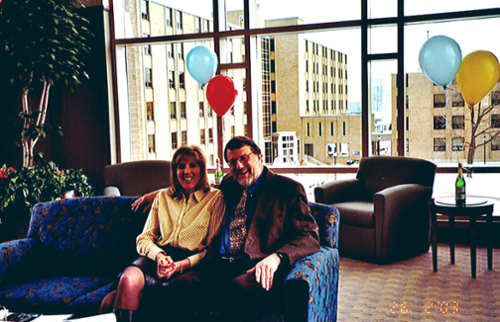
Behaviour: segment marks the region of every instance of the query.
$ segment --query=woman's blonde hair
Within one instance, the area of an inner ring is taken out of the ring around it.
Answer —
[[[177,168],[183,157],[189,156],[194,157],[197,163],[200,168],[200,180],[196,187],[195,186],[195,191],[209,188],[209,183],[208,179],[206,162],[206,158],[202,150],[197,146],[193,145],[191,146],[182,146],[177,149],[174,154],[172,159],[171,166],[171,177],[172,187],[174,191],[174,196],[178,196],[184,189],[181,184],[177,176]]]

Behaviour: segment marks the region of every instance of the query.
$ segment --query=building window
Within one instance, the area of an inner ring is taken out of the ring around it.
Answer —
[[[491,144],[491,150],[494,151],[500,151],[500,137],[496,137],[492,139]]]
[[[319,123],[318,126],[319,135],[321,138],[322,134],[322,123]]]
[[[142,0],[141,3],[141,11],[142,19],[150,21],[149,20],[149,1]]]
[[[500,91],[492,91],[490,96],[491,100],[491,105],[494,105],[499,106],[500,104]]]
[[[185,74],[184,72],[180,72],[179,75],[179,88],[181,89],[185,89]]]
[[[173,150],[177,149],[178,145],[177,132],[172,132],[171,137],[172,144],[172,148]]]
[[[204,20],[205,26],[205,32],[210,32],[210,25],[209,20]]]
[[[327,144],[327,153],[329,157],[337,157],[337,147],[336,143],[329,143],[331,144]]]
[[[208,108],[207,111],[207,115],[210,119],[213,115],[213,111],[212,108]]]
[[[186,102],[180,102],[180,115],[181,119],[186,119],[187,115],[186,110]]]
[[[443,116],[434,116],[434,130],[442,130],[446,129],[446,118]]]
[[[182,145],[187,145],[187,131],[182,131],[181,134],[181,139]]]
[[[340,143],[340,157],[342,157],[347,158],[349,155],[349,144],[347,143]]]
[[[304,147],[304,152],[306,155],[314,157],[314,144],[305,144]]]
[[[151,45],[146,45],[142,48],[144,48],[144,55],[151,55]]]
[[[310,123],[306,123],[306,136],[309,137],[310,137]]]
[[[306,112],[309,113],[310,109],[309,104],[310,106],[310,103],[308,99],[306,102]]]
[[[199,116],[200,118],[204,118],[205,116],[204,106],[204,102],[199,102]]]
[[[442,152],[446,151],[446,138],[434,138],[434,151],[437,152]]]
[[[492,114],[491,117],[491,127],[494,128],[500,128],[500,114]]]
[[[332,122],[330,122],[330,136],[332,136],[333,138],[334,134],[334,123]]]
[[[170,118],[173,119],[177,119],[177,113],[176,106],[176,102],[170,102]]]
[[[153,135],[148,135],[148,147],[149,153],[155,153],[155,136]]]
[[[434,94],[433,96],[434,104],[434,108],[441,108],[445,107],[446,103],[446,98],[445,94]]]
[[[174,71],[170,71],[168,72],[169,82],[169,88],[171,89],[175,89],[175,76]]]
[[[198,33],[201,33],[201,18],[198,17],[194,19],[196,19],[196,31],[194,32]]]
[[[172,9],[170,8],[166,8],[165,12],[166,20],[166,24],[168,27],[172,27]]]
[[[174,57],[174,44],[167,44],[167,54],[169,59],[173,59]]]
[[[346,136],[346,123],[344,120],[343,125],[342,133],[344,133],[341,135]]]
[[[452,138],[452,150],[455,151],[463,151],[464,143],[464,138],[462,137]]]
[[[183,30],[181,29],[183,29],[182,12],[178,11],[176,11],[176,21],[177,29]]]
[[[184,47],[182,43],[180,44],[178,44],[178,56],[179,60],[183,61],[184,59]]]
[[[203,129],[201,129],[200,134],[200,144],[205,145],[206,143],[205,130]]]
[[[145,87],[148,88],[152,88],[152,72],[151,68],[145,68]]]
[[[153,102],[148,102],[146,103],[147,107],[147,120],[150,121],[154,121],[154,117]]]
[[[463,99],[461,94],[459,93],[452,93],[452,107],[462,107],[466,104],[465,103]]]
[[[457,116],[452,116],[452,128],[455,129],[464,129],[464,117],[463,115],[459,115]]]
[[[209,128],[209,143],[213,143],[213,129],[211,128]]]

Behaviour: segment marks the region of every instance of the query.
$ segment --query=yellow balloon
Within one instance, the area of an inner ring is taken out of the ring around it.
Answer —
[[[481,101],[494,87],[497,83],[500,77],[500,67],[499,62],[496,56],[490,52],[481,50],[473,52],[463,58],[461,65],[456,77],[459,88],[463,98],[469,107],[473,106]]]

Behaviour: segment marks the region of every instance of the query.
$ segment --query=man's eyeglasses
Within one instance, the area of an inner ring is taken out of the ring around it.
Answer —
[[[231,167],[235,167],[238,161],[242,163],[246,163],[249,160],[250,156],[251,155],[255,153],[253,152],[251,152],[251,153],[243,155],[236,159],[230,159],[228,162],[229,166]]]

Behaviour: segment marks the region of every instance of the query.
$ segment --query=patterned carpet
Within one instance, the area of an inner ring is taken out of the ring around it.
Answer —
[[[465,245],[457,245],[455,252],[455,265],[450,264],[449,246],[445,244],[438,244],[438,272],[434,273],[432,269],[432,251],[417,257],[383,266],[341,257],[340,268],[338,322],[367,321],[464,321],[483,322],[500,321],[500,249],[493,249],[493,270],[487,270],[487,255],[486,248],[477,248],[477,279],[472,279],[470,268],[470,248]]]

